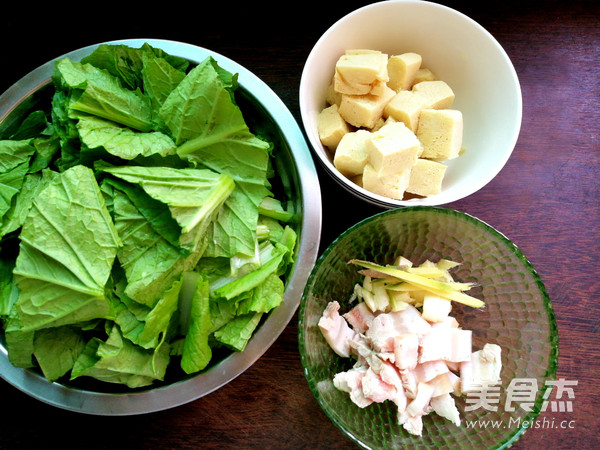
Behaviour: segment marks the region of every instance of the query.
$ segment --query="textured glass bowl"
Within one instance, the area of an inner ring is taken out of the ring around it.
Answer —
[[[540,412],[545,382],[555,377],[558,354],[558,337],[552,305],[537,273],[519,249],[502,234],[474,217],[454,210],[436,207],[416,206],[386,211],[358,223],[335,240],[318,260],[309,278],[299,309],[299,350],[309,387],[326,414],[339,429],[358,444],[367,448],[507,448],[518,439]],[[457,398],[456,402],[462,421],[460,428],[433,413],[423,418],[423,437],[410,435],[398,424],[395,405],[390,402],[374,404],[362,409],[352,403],[348,394],[335,388],[332,381],[334,375],[351,367],[353,360],[338,357],[328,346],[317,324],[328,302],[336,299],[345,313],[355,283],[362,279],[355,266],[347,263],[352,258],[364,259],[382,264],[392,263],[397,255],[403,255],[417,264],[428,259],[434,261],[444,258],[463,263],[452,271],[455,280],[478,284],[467,293],[485,301],[486,305],[481,311],[454,303],[453,313],[463,328],[473,330],[473,347],[478,350],[487,342],[499,344],[502,349],[502,381],[497,411],[489,411],[482,407],[465,412],[465,398]],[[516,409],[510,413],[505,407],[508,384],[515,378],[535,379],[538,386],[536,401],[532,411],[526,411],[517,403],[508,403]],[[502,425],[497,428],[479,423],[467,429],[466,421],[495,420]]]

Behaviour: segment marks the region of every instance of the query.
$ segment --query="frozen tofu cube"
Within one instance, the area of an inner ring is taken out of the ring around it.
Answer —
[[[388,75],[389,77],[388,86],[397,91],[409,89],[412,87],[414,78],[422,63],[422,56],[416,53],[410,52],[397,55],[390,56],[388,60]]]
[[[421,112],[416,135],[422,145],[423,150],[421,157],[440,161],[454,159],[459,155],[462,146],[463,132],[463,119],[462,112],[458,110],[448,109],[441,110],[433,109],[424,109]]]
[[[319,137],[323,145],[327,146],[329,149],[334,151],[342,137],[351,130],[349,126],[339,113],[338,106],[334,104],[322,110],[319,114],[317,120],[317,125]]]
[[[391,117],[397,121],[403,122],[411,131],[415,132],[417,128],[418,123],[421,110],[427,106],[428,102],[427,98],[409,90],[402,90],[395,94],[391,100],[389,101],[384,109],[383,115],[388,118]]]
[[[332,79],[332,81],[328,87],[326,94],[326,100],[329,105],[339,105],[341,101],[341,98],[342,94],[341,94],[335,90],[334,86],[334,82]]]
[[[344,120],[350,124],[358,128],[362,127],[371,129],[377,124],[378,120],[382,117],[384,108],[396,92],[386,86],[382,95],[343,95],[339,107],[339,113]]]
[[[440,162],[419,158],[412,169],[408,186],[406,191],[410,193],[422,196],[427,196],[439,194],[442,189],[442,183],[447,167],[446,165]]]
[[[334,79],[335,83],[335,89],[341,93],[351,95],[365,95],[370,93],[374,86],[380,88],[381,82],[386,83],[389,79],[387,68],[388,55],[380,52],[364,52],[346,53],[340,57],[336,63]]]
[[[382,176],[403,172],[411,169],[416,162],[418,155],[421,151],[421,145],[415,134],[411,131],[401,122],[392,122],[385,125],[377,131],[372,133],[370,138],[367,142],[368,158],[368,162],[377,173]]]
[[[387,77],[384,75],[381,79],[377,80],[373,83],[369,94],[374,95],[383,95],[389,76]],[[346,55],[376,54],[382,54],[382,52],[378,50],[366,49],[350,49],[345,52]]]
[[[410,175],[410,169],[405,170],[400,172],[387,175],[380,175],[376,169],[370,164],[368,162],[364,169],[362,177],[362,187],[371,192],[386,197],[399,200],[403,198],[406,187],[407,187]]]
[[[380,117],[375,124],[369,131],[373,132],[379,130],[384,124],[385,126],[386,121],[383,117]]]
[[[387,82],[380,80],[382,81],[378,81],[373,84],[369,93],[370,95],[379,96],[384,95],[386,91],[388,88]]]
[[[446,109],[451,108],[455,98],[455,94],[449,85],[445,82],[441,80],[436,80],[434,81],[425,81],[418,83],[413,86],[413,92],[416,92],[427,98],[427,103],[426,108],[435,109]]]
[[[336,149],[333,162],[336,168],[345,176],[349,178],[362,174],[364,168],[367,163],[368,155],[366,143],[372,133],[366,130],[361,129],[345,134],[340,141]]]
[[[438,80],[437,76],[429,69],[424,67],[420,67],[417,71],[413,80],[413,86],[421,82],[426,81],[434,81]]]
[[[361,174],[354,177],[350,178],[351,181],[361,187],[363,187],[363,184],[362,179],[363,175],[361,172]]]
[[[371,54],[379,54],[383,53],[379,50],[364,48],[355,48],[353,49],[347,49],[345,52],[346,55]]]

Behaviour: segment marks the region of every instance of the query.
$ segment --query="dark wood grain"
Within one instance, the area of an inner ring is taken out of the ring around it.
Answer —
[[[540,275],[553,302],[560,338],[559,377],[578,381],[572,414],[573,429],[530,429],[513,448],[597,449],[600,433],[598,406],[600,402],[600,288],[599,284],[600,202],[600,111],[600,9],[597,1],[507,1],[501,2],[441,1],[472,17],[491,32],[511,56],[521,82],[524,109],[521,135],[510,160],[495,179],[469,198],[445,206],[467,212],[494,226],[519,246]],[[100,417],[77,414],[48,406],[1,382],[0,448],[12,449],[50,447],[103,449],[108,448],[356,448],[331,422],[317,405],[304,379],[297,346],[297,317],[293,318],[279,339],[252,367],[221,389],[201,399],[167,411],[132,417]],[[0,87],[2,91],[38,65],[80,46],[121,38],[162,38],[183,41],[212,49],[246,66],[274,89],[299,121],[298,90],[303,63],[316,40],[335,20],[366,2],[349,2],[330,8],[320,4],[282,2],[269,7],[249,1],[246,5],[194,10],[178,4],[122,10],[115,6],[90,4],[90,13],[51,5],[41,10],[31,5],[2,16],[0,27],[2,41]],[[341,232],[361,219],[380,211],[375,207],[356,203],[318,167],[323,197],[323,223],[321,251]]]

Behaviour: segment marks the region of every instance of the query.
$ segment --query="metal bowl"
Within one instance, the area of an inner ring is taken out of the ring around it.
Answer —
[[[160,386],[129,392],[110,392],[96,386],[89,389],[47,381],[41,374],[31,370],[17,369],[9,363],[4,343],[0,343],[0,376],[7,382],[36,399],[57,407],[83,413],[102,415],[129,415],[153,412],[181,405],[213,392],[237,377],[261,357],[280,335],[291,319],[297,309],[306,280],[316,259],[320,241],[321,221],[321,194],[316,170],[304,137],[297,123],[285,105],[267,85],[251,72],[230,59],[209,50],[185,43],[152,39],[108,41],[104,44],[124,44],[135,48],[147,43],[172,55],[188,59],[192,63],[199,63],[209,56],[214,57],[220,66],[232,73],[239,73],[239,101],[244,115],[263,126],[270,127],[276,150],[275,166],[287,201],[293,201],[301,219],[295,225],[299,240],[299,247],[294,268],[286,280],[284,302],[270,314],[241,353],[234,353],[217,362],[205,371],[196,375],[177,379]],[[54,59],[39,67],[21,79],[0,96],[0,123],[6,119],[13,110],[50,84],[50,78],[54,64]],[[67,57],[76,61],[93,52],[101,43],[73,51],[57,58]]]

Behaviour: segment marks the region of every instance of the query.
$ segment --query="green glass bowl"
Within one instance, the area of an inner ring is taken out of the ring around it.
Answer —
[[[310,388],[325,413],[338,428],[357,444],[366,448],[507,448],[517,440],[535,420],[542,408],[545,382],[555,378],[558,355],[558,335],[552,305],[540,277],[520,250],[502,234],[483,222],[465,213],[437,207],[415,206],[382,212],[360,222],[339,236],[319,258],[308,280],[299,309],[299,349],[305,374]],[[462,263],[452,271],[455,280],[478,284],[467,293],[483,300],[487,305],[481,310],[454,303],[452,312],[463,328],[473,330],[473,348],[478,350],[487,342],[500,345],[502,349],[502,379],[499,402],[490,405],[498,410],[492,412],[483,407],[473,409],[464,396],[455,399],[462,420],[460,428],[432,412],[423,418],[423,436],[412,436],[397,423],[397,411],[393,402],[375,403],[362,409],[352,403],[348,394],[335,388],[332,382],[334,375],[351,367],[353,360],[339,357],[330,349],[318,327],[318,321],[329,301],[336,300],[341,304],[340,314],[349,309],[349,300],[354,284],[362,280],[355,266],[347,263],[352,257],[384,264],[390,264],[400,254],[418,264],[426,260],[450,259]],[[533,408],[528,412],[512,397],[508,399],[510,381],[518,378],[536,381],[538,388]],[[495,421],[496,427],[485,421]]]

